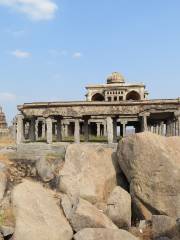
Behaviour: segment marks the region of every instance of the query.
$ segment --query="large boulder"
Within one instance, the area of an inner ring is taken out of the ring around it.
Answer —
[[[80,196],[94,204],[98,202],[105,202],[110,193],[117,184],[117,176],[120,170],[118,165],[117,158],[115,152],[115,148],[100,144],[73,144],[68,146],[65,158],[65,163],[63,168],[60,172],[60,179],[59,190],[64,193],[73,195],[79,193]]]
[[[67,196],[66,195],[62,197],[61,201],[61,205],[67,218],[71,224],[72,227],[75,232],[77,232],[84,228],[104,228],[117,229],[117,226],[113,224],[113,223],[110,219],[94,206],[92,204],[85,200],[80,198],[75,201],[71,199]]]
[[[172,137],[168,138],[147,132],[144,133],[136,134],[125,138],[120,141],[117,151],[118,159],[121,168],[126,176],[127,179],[130,184],[130,191],[133,202],[137,210],[136,213],[140,218],[150,219],[152,214],[157,215],[168,215],[174,217],[180,216],[180,145],[180,137]]]
[[[106,212],[108,217],[120,228],[129,228],[131,225],[131,198],[130,194],[120,187],[118,185],[112,192],[107,202],[107,210]]]
[[[26,180],[25,179],[23,183],[16,186],[13,191],[12,197],[15,216],[16,222],[15,232],[13,237],[17,240],[52,240],[71,240],[73,235],[72,230],[61,209],[57,206],[56,201],[54,197],[52,192],[43,188],[39,183],[36,183]]]
[[[88,228],[80,231],[74,235],[74,240],[111,240],[137,240],[139,239],[133,236],[133,235],[128,232],[127,231],[118,229],[119,230],[110,229],[106,229],[92,228]]]
[[[177,222],[175,218],[167,217],[169,216],[159,215],[153,215],[152,218],[152,225],[153,239],[159,239],[161,237],[169,237],[171,240],[173,237],[177,237],[177,239],[180,239],[180,230],[179,232]]]

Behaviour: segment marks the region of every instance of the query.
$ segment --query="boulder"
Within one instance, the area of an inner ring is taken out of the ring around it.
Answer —
[[[106,212],[108,217],[120,228],[129,228],[131,225],[131,198],[130,194],[120,187],[118,186],[116,187],[115,187],[107,201],[107,210]]]
[[[109,229],[93,228],[88,228],[80,231],[74,235],[74,240],[111,240],[137,240],[139,239],[133,236],[133,235],[128,232],[127,231],[118,229],[118,230],[113,229]]]
[[[13,238],[17,240],[52,240],[71,240],[73,235],[72,230],[68,222],[64,216],[62,210],[57,206],[56,201],[53,195],[53,192],[42,187],[39,183],[35,183],[28,180],[24,180],[23,182],[15,187],[12,194],[12,198],[14,211],[16,222],[15,230]]]
[[[1,162],[0,163],[0,201],[2,201],[2,199],[3,199],[7,184],[7,168],[5,164]]]
[[[62,196],[61,204],[65,214],[71,225],[74,231],[77,232],[84,228],[104,228],[117,229],[117,226],[113,224],[113,222],[105,215],[97,209],[97,208],[87,201],[83,199],[79,198],[78,201],[74,202],[74,203],[66,196],[64,199]]]
[[[120,170],[118,165],[117,158],[115,152],[115,148],[100,144],[72,144],[67,147],[65,159],[65,163],[63,168],[60,172],[59,190],[64,193],[73,195],[78,193],[82,199],[83,198],[94,204],[98,202],[105,202],[110,193],[117,184],[117,176]]]
[[[161,215],[153,215],[152,218],[152,226],[153,238],[159,240],[160,237],[169,237],[171,240],[174,237],[179,237],[180,240],[180,231],[179,233],[177,224],[176,219],[167,216]]]
[[[117,153],[119,163],[130,185],[130,191],[134,207],[133,209],[137,209],[136,214],[140,219],[150,219],[152,215],[168,215],[177,218],[180,214],[180,141],[180,137],[169,137],[169,138],[148,132],[143,132],[145,133],[135,134],[121,140],[118,146]]]

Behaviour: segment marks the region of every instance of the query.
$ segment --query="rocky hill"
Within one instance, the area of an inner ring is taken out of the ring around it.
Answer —
[[[0,150],[0,239],[23,240],[136,240],[148,240],[152,239],[161,240],[180,240],[180,137],[165,138],[151,133],[140,133],[122,139],[118,145],[96,144],[54,144],[50,145],[41,143],[2,146]]]

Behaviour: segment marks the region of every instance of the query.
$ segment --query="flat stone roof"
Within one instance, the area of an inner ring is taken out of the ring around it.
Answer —
[[[85,87],[86,89],[93,88],[109,88],[118,87],[122,88],[125,87],[123,88],[132,87],[145,87],[145,84],[143,83],[116,83],[118,84],[114,83],[112,84],[92,84],[88,85]]]
[[[148,100],[130,101],[120,101],[116,102],[94,101],[64,101],[46,102],[39,102],[25,103],[22,105],[18,105],[18,110],[26,109],[27,108],[50,107],[59,107],[80,106],[117,106],[142,105],[162,104],[180,104],[180,98],[176,98],[178,99],[156,99]]]

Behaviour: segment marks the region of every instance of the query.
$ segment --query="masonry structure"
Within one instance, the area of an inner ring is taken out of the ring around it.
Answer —
[[[54,141],[62,142],[71,137],[74,142],[79,143],[81,140],[87,142],[93,139],[92,136],[96,136],[97,138],[110,143],[117,142],[121,137],[125,137],[128,132],[128,127],[135,132],[149,131],[166,136],[180,136],[180,99],[166,99],[148,100],[148,93],[144,84],[142,83],[130,84],[126,83],[124,77],[120,74],[114,71],[107,79],[107,83],[99,85],[91,85],[86,87],[87,91],[86,97],[86,101],[66,102],[45,102],[27,103],[18,106],[19,113],[16,118],[17,136],[17,143],[26,142],[32,142],[45,140],[48,144]]]

